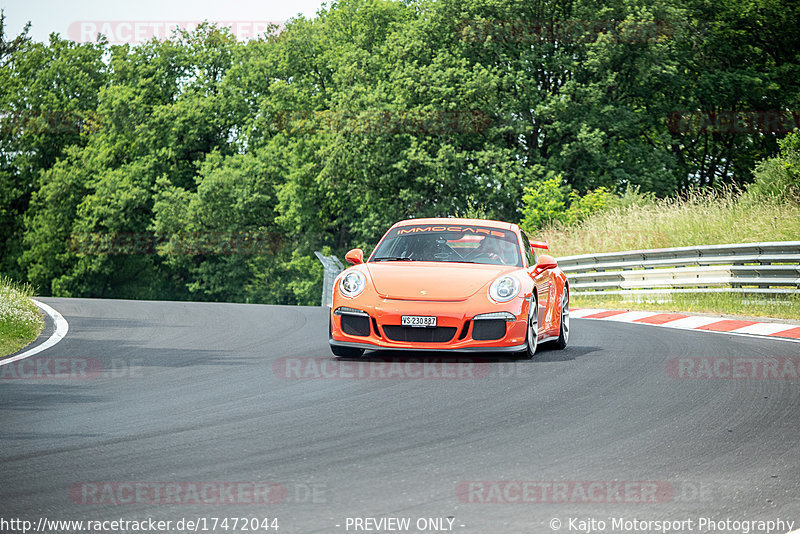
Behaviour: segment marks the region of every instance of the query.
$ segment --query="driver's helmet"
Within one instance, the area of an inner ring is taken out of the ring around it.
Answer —
[[[427,235],[418,235],[417,238],[416,248],[418,252],[415,254],[415,258],[424,261],[433,261],[438,251],[439,253],[439,247],[435,236]]]
[[[476,255],[487,255],[490,259],[504,262],[504,252],[498,240],[490,237],[486,237],[481,242],[479,246],[476,250]]]

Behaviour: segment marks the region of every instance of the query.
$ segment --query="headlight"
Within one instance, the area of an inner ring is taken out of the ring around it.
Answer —
[[[492,299],[498,302],[508,302],[517,296],[520,290],[520,283],[518,279],[512,276],[503,276],[494,281],[491,285],[489,290],[489,294]]]
[[[358,271],[352,271],[341,277],[339,284],[339,289],[342,294],[347,297],[355,297],[363,291],[366,285],[366,279],[364,275]]]

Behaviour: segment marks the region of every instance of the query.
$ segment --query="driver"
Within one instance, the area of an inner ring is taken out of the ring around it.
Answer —
[[[415,239],[413,250],[414,250],[413,254],[409,254],[409,257],[423,261],[437,261],[437,256],[442,253],[442,248],[439,236],[425,235],[415,236]]]
[[[498,241],[490,237],[486,237],[481,242],[471,257],[473,258],[486,257],[496,264],[506,264],[504,257],[504,253]]]
[[[446,236],[437,234],[432,244],[432,256],[434,257],[434,261],[437,260],[443,260],[449,257],[453,254],[452,248],[448,245]]]

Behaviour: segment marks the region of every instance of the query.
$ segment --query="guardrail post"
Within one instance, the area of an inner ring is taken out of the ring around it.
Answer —
[[[335,255],[325,256],[318,251],[315,251],[315,255],[323,265],[324,271],[323,284],[321,300],[321,306],[326,306],[330,307],[332,304],[333,290],[333,286],[335,279],[342,270],[344,270],[344,266],[341,262]]]

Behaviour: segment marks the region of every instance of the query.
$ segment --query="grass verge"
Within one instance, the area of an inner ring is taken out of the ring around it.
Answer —
[[[571,225],[554,225],[538,233],[549,242],[551,252],[557,257],[595,252],[609,252],[629,250],[736,243],[800,240],[800,205],[769,198],[757,199],[729,192],[696,193],[685,198],[659,200],[643,198],[629,206],[599,212],[578,223]]]
[[[571,296],[571,307],[612,309],[716,314],[753,317],[766,317],[795,320],[800,320],[800,295],[787,295],[771,298],[760,295],[721,294],[696,294],[656,295],[643,296],[636,300],[631,297],[615,295],[603,296]]]
[[[38,307],[31,301],[32,291],[31,286],[17,284],[6,278],[0,278],[0,357],[16,352],[30,343],[36,338],[44,327],[44,322]]]
[[[537,233],[549,242],[552,254],[557,257],[589,253],[702,245],[772,241],[800,241],[800,204],[772,197],[760,197],[728,191],[707,191],[686,197],[659,200],[645,196],[630,198],[624,206],[595,213],[573,225],[554,224]],[[782,296],[696,293],[692,294],[625,296],[613,295],[574,296],[571,303],[577,307],[723,314],[800,320],[800,289],[797,294]]]

